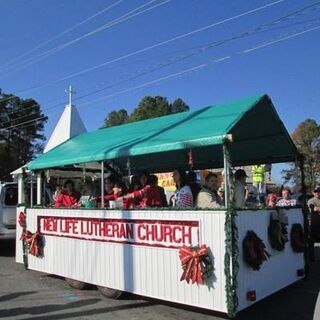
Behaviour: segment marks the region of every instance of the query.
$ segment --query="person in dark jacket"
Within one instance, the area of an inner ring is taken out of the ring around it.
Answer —
[[[151,183],[153,183],[158,189],[160,193],[161,197],[161,206],[163,207],[167,207],[168,205],[166,196],[164,188],[158,185],[158,177],[155,175],[150,175],[150,179]]]

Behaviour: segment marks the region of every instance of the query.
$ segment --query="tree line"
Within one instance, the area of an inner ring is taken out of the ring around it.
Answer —
[[[42,111],[39,103],[33,99],[23,99],[15,95],[4,93],[0,89],[0,180],[5,181],[10,181],[11,177],[10,173],[35,158],[38,154],[42,153],[46,139],[44,132],[45,125],[48,119]],[[180,98],[176,99],[173,103],[169,103],[167,98],[159,96],[152,97],[147,95],[140,102],[130,115],[124,108],[117,111],[113,111],[107,114],[103,127],[110,127],[136,121],[172,114],[189,110],[189,106]],[[32,120],[37,119],[37,121]]]
[[[151,96],[145,96],[139,103],[129,116],[128,111],[122,108],[117,111],[115,110],[110,112],[105,119],[104,123],[103,128],[116,126],[132,122],[153,118],[177,113],[187,111],[189,110],[189,106],[180,98],[178,98],[171,103],[169,103],[166,97],[158,96],[153,97]]]
[[[10,172],[11,172],[25,164],[34,158],[38,153],[42,152],[45,140],[46,139],[43,133],[45,123],[47,122],[47,118],[42,112],[39,104],[33,99],[22,99],[15,95],[2,93],[0,89],[0,180],[11,180]],[[37,121],[33,121],[31,120],[41,118]],[[25,123],[25,125],[20,125],[18,124]]]
[[[291,136],[298,150],[303,157],[304,161],[305,183],[307,188],[307,192],[310,194],[315,187],[320,184],[320,125],[313,119],[307,119],[300,123],[294,131]],[[294,185],[301,185],[301,174],[299,168],[299,164],[293,162],[288,170],[283,170],[283,177],[286,183],[291,183]]]
[[[11,172],[32,160],[35,157],[42,152],[46,138],[43,133],[47,118],[42,111],[38,102],[31,98],[27,99],[23,99],[15,95],[2,93],[0,89],[0,180],[11,180],[10,172]],[[188,111],[190,107],[179,97],[170,104],[167,98],[162,96],[145,96],[138,104],[130,114],[123,108],[109,112],[104,121],[103,128],[115,126],[137,121]],[[308,192],[310,193],[314,187],[320,184],[320,125],[313,119],[307,119],[298,125],[291,136],[298,150],[304,156],[304,162],[305,180]],[[283,171],[283,178],[286,183],[291,183],[295,185],[301,185],[301,177],[298,168],[298,164],[292,163],[289,169]],[[34,119],[39,119],[36,121],[31,121]]]

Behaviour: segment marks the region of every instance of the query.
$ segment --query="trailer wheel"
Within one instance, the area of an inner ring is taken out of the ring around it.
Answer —
[[[87,284],[83,282],[69,278],[65,278],[65,280],[69,285],[71,287],[75,289],[81,290],[85,289],[85,288]]]
[[[106,287],[101,286],[97,286],[98,290],[102,293],[102,295],[108,298],[115,299],[120,299],[124,292],[119,290],[113,289]]]

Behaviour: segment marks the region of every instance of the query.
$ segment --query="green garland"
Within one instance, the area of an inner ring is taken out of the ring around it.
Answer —
[[[25,269],[28,270],[28,246],[27,242],[25,238],[23,238],[22,241],[23,257],[23,261]],[[23,225],[23,235],[26,234],[27,230],[26,221],[26,208],[24,208],[24,213],[25,217]]]
[[[226,160],[227,180],[228,189],[226,194],[228,195],[228,205],[226,214],[225,225],[225,248],[224,269],[226,280],[225,286],[227,307],[228,316],[232,318],[235,317],[237,311],[238,305],[237,288],[238,284],[237,282],[237,278],[239,267],[238,259],[239,255],[238,240],[238,229],[236,223],[236,217],[237,215],[235,203],[233,174],[232,172],[231,161],[227,141],[225,141],[223,146],[223,150]]]
[[[27,271],[28,267],[28,246],[26,241],[25,238],[22,242],[23,256],[23,260],[24,266]],[[28,189],[28,181],[27,174],[24,167],[22,169],[22,181],[24,189],[23,191],[26,196],[27,187]],[[23,225],[23,234],[25,234],[27,230],[26,219],[27,219],[26,214],[26,209],[29,202],[25,195],[24,203],[24,211],[25,217]]]

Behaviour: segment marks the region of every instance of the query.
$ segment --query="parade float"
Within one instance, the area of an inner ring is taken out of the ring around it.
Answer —
[[[28,169],[36,179],[37,190],[35,207],[24,195],[24,183],[20,184],[17,217],[16,261],[25,264],[26,268],[60,276],[80,282],[97,285],[103,293],[111,297],[119,297],[122,291],[225,313],[232,317],[238,312],[304,277],[306,269],[305,250],[307,218],[302,207],[282,208],[253,208],[235,209],[233,168],[246,165],[302,161],[291,139],[268,96],[262,95],[232,102],[181,113],[77,135],[42,155],[27,165]],[[194,170],[223,168],[225,189],[225,208],[212,210],[161,208],[153,208],[140,210],[104,209],[103,200],[100,209],[77,208],[73,209],[45,207],[42,202],[43,182],[57,170],[68,172],[80,165],[98,163],[101,169],[96,174],[101,181],[101,195],[103,199],[103,183],[106,172],[111,168],[129,176],[143,169],[153,173],[169,172],[178,167],[187,169],[191,153]]]

